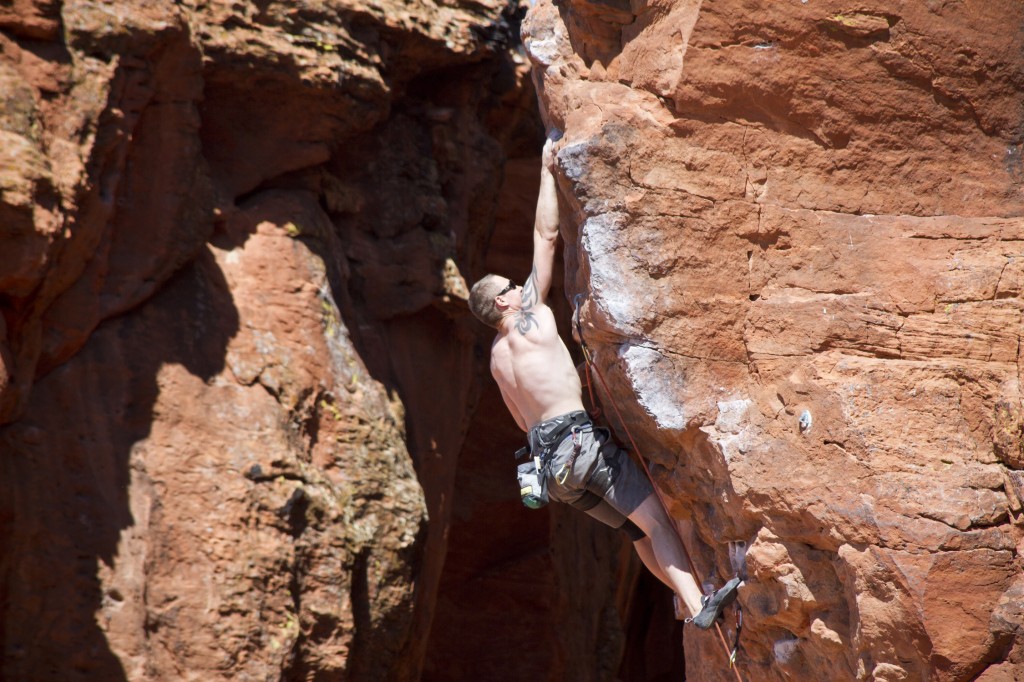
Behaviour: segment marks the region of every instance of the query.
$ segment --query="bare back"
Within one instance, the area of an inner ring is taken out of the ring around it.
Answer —
[[[553,313],[547,305],[541,303],[531,309],[533,323],[525,331],[510,323],[501,329],[492,346],[491,359],[491,372],[498,384],[507,405],[521,428],[527,430],[536,423],[569,412],[583,409],[581,395],[582,389],[579,377],[567,348],[558,334]]]

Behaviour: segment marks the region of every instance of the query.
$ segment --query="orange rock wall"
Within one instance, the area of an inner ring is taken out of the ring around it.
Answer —
[[[0,679],[107,679],[651,679],[680,675],[665,593],[641,578],[622,538],[561,507],[529,514],[515,502],[510,455],[520,439],[485,374],[488,333],[466,317],[464,284],[488,269],[526,275],[539,130],[526,58],[532,62],[543,120],[566,132],[558,152],[566,275],[558,314],[581,292],[587,340],[682,527],[706,580],[744,573],[741,669],[747,680],[1013,680],[1022,677],[1020,515],[1024,501],[1020,337],[1024,252],[1021,181],[1022,6],[1010,0],[918,3],[708,0],[537,0],[525,26],[526,57],[514,48],[515,20],[505,3],[268,3],[15,0],[0,5]],[[715,640],[686,629],[687,680],[732,679]]]
[[[1011,680],[1024,673],[1021,621],[1021,334],[1024,190],[1021,171],[1023,7],[1017,2],[848,3],[826,0],[763,3],[738,0],[607,2],[538,0],[523,27],[546,122],[566,132],[557,152],[567,254],[567,294],[587,294],[584,318],[597,358],[677,515],[693,517],[692,549],[702,574],[718,582],[738,571],[748,578],[739,596],[746,613],[740,668],[749,680]],[[687,632],[687,680],[732,680],[714,637]]]
[[[536,155],[541,138],[525,61],[514,53],[514,8],[501,3],[391,5],[378,3],[60,2],[21,0],[0,7],[0,580],[0,679],[416,679],[423,664],[445,555],[455,467],[478,392],[481,331],[466,315],[464,279],[481,273],[506,155]]]

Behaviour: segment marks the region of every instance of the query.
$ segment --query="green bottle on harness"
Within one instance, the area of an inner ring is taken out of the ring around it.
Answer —
[[[522,464],[518,465],[517,470],[521,499],[523,505],[531,509],[539,509],[548,504],[549,500],[546,477],[543,472],[544,466],[539,455]],[[516,453],[517,459],[529,454],[529,447],[522,447]]]

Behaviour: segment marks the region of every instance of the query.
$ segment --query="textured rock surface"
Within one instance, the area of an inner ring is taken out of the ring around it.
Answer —
[[[509,455],[520,439],[482,369],[488,334],[464,314],[465,281],[491,269],[525,275],[539,138],[524,61],[510,49],[505,3],[268,3],[15,0],[0,4],[0,679],[12,679],[646,679],[679,676],[664,594],[641,578],[621,538],[560,507],[532,515],[516,507]],[[745,571],[742,668],[748,679],[1015,680],[1024,674],[1019,518],[1024,506],[1020,334],[1024,257],[1021,107],[1024,8],[1012,0],[918,3],[708,0],[538,0],[526,30],[544,117],[567,134],[558,151],[566,243],[566,295],[586,292],[587,337],[676,515],[693,519],[691,548],[707,580]],[[731,679],[715,640],[686,631],[687,679]]]
[[[7,679],[415,679],[422,668],[444,557],[455,469],[478,384],[476,348],[480,330],[466,318],[463,271],[480,271],[507,150],[534,155],[540,139],[524,61],[510,50],[506,3],[147,3],[18,1],[0,6],[0,437],[0,677]]]
[[[678,515],[692,514],[696,534],[692,548],[705,575],[721,581],[739,567],[748,577],[740,599],[746,611],[741,669],[752,679],[1017,680],[1024,669],[1019,596],[1024,580],[1021,571],[1021,267],[1024,257],[1024,196],[1020,163],[1022,6],[1015,2],[912,3],[774,2],[541,2],[523,24],[547,121],[566,132],[557,156],[568,247],[567,293],[589,293],[585,316],[596,355]],[[714,639],[687,634],[688,679],[732,679]]]

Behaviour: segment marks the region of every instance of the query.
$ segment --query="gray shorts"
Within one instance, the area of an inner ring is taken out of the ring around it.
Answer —
[[[608,429],[597,428],[588,420],[581,425],[579,436],[581,444],[579,455],[572,461],[574,447],[571,435],[567,433],[557,446],[549,463],[548,486],[551,498],[571,505],[613,528],[622,528],[630,514],[654,492],[648,477],[611,438]],[[545,437],[567,418],[579,413],[571,413],[539,423],[531,429],[530,443],[547,442]]]

